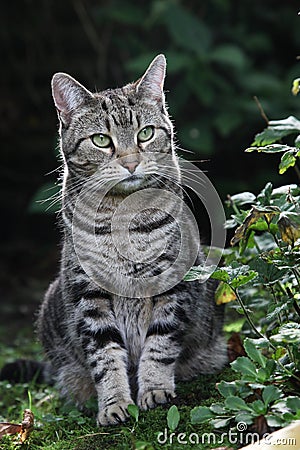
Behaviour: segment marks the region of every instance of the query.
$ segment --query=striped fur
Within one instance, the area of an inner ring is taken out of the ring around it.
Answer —
[[[213,285],[179,282],[165,292],[157,293],[152,285],[143,295],[136,295],[136,281],[162,276],[169,267],[167,282],[177,275],[172,272],[173,262],[180,250],[180,231],[175,217],[181,214],[180,204],[158,194],[164,190],[181,198],[180,173],[173,141],[173,128],[166,109],[162,87],[165,74],[165,58],[160,54],[151,64],[143,77],[137,82],[118,89],[92,94],[67,74],[56,74],[52,81],[53,95],[60,121],[61,148],[65,166],[62,196],[63,205],[62,212],[64,236],[60,272],[58,278],[50,285],[39,314],[38,331],[57,383],[62,393],[81,405],[91,396],[97,396],[99,409],[97,419],[98,425],[110,425],[125,421],[128,416],[127,405],[134,403],[144,410],[169,401],[175,396],[175,379],[187,380],[199,374],[219,370],[226,361],[225,345],[221,336],[223,309],[215,306],[213,296]],[[129,238],[133,240],[133,253],[143,256],[151,244],[156,251],[164,249],[155,260],[129,257],[116,250],[115,243],[123,250],[124,235],[122,226],[132,213],[130,203],[125,203],[130,194],[146,192],[147,188],[156,189],[154,197],[163,204],[163,208],[150,206],[134,216],[129,223]],[[91,137],[100,133],[111,138],[111,147],[98,148]],[[114,290],[123,278],[132,277],[132,296],[128,295],[128,286],[116,294]],[[153,135],[148,141],[138,140],[138,132],[148,126],[153,127]],[[104,188],[109,191],[101,203],[101,208],[94,207]],[[113,224],[115,211],[121,211],[117,222]],[[85,270],[85,263],[91,270],[93,276]],[[196,241],[189,243],[191,247],[198,245]],[[199,253],[197,264],[203,259]]]

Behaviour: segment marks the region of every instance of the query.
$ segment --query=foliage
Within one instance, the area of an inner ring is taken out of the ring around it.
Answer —
[[[250,192],[245,192],[228,197],[227,205],[231,212],[231,216],[226,223],[227,229],[236,228],[231,240],[232,248],[225,250],[225,267],[194,267],[185,279],[200,279],[203,275],[211,273],[211,277],[220,283],[216,293],[216,303],[225,303],[237,301],[234,309],[245,316],[244,334],[248,336],[244,341],[244,349],[247,356],[241,356],[231,363],[232,369],[239,374],[239,378],[231,383],[223,381],[216,386],[225,401],[206,406],[198,406],[191,411],[192,424],[209,422],[215,429],[235,424],[238,430],[241,423],[252,426],[255,431],[260,432],[283,426],[300,417],[300,399],[298,395],[300,383],[300,308],[299,304],[300,272],[300,187],[297,183],[274,188],[269,181],[257,196]],[[300,121],[293,116],[283,120],[271,121],[263,132],[257,134],[251,147],[246,150],[268,153],[283,152],[279,167],[280,175],[293,166],[298,174]],[[282,144],[282,139],[291,135],[296,135],[294,146]]]
[[[191,412],[191,423],[196,424],[209,421],[214,428],[222,428],[233,422],[237,424],[255,425],[255,431],[262,425],[258,423],[263,421],[270,429],[283,426],[294,420],[300,419],[300,398],[295,395],[285,395],[285,392],[278,382],[280,380],[276,367],[276,363],[274,359],[265,357],[258,348],[262,343],[259,341],[246,338],[244,344],[248,357],[240,357],[234,361],[231,365],[234,370],[240,374],[241,378],[232,382],[221,381],[217,386],[217,389],[224,398],[224,402],[214,403],[208,407],[196,407]]]

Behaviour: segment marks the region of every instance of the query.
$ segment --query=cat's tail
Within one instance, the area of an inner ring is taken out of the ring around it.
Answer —
[[[43,362],[39,362],[34,360],[26,359],[18,359],[13,362],[5,364],[0,371],[0,381],[8,381],[12,383],[23,383],[34,382],[38,384],[42,384],[53,385],[54,381],[53,376],[51,372],[51,367],[49,363]]]

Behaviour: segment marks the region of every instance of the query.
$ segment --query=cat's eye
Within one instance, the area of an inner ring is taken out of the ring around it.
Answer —
[[[137,136],[139,142],[145,142],[149,140],[153,137],[154,133],[154,127],[152,126],[147,126],[140,130]]]
[[[99,133],[100,134],[94,134],[91,138],[92,141],[94,145],[100,148],[108,148],[112,146],[112,142],[111,138],[107,135]]]

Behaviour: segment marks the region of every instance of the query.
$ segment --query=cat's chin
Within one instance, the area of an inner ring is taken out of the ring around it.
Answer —
[[[144,176],[137,175],[133,175],[121,181],[114,186],[113,191],[119,193],[123,193],[127,194],[138,190],[146,186],[147,182]]]

